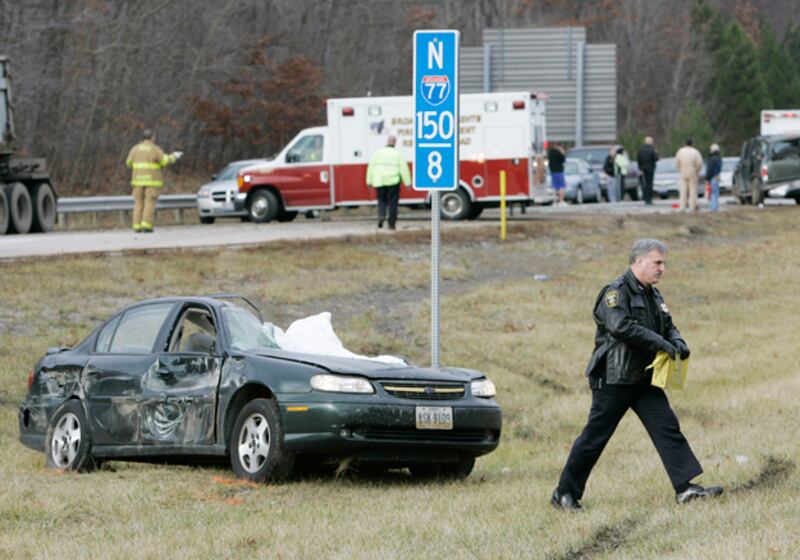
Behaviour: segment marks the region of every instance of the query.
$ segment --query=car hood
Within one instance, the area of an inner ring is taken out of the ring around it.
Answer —
[[[213,181],[205,184],[200,187],[200,189],[206,188],[213,192],[217,191],[238,190],[238,184],[236,178],[231,180],[227,180]]]
[[[362,376],[372,379],[392,379],[451,382],[467,382],[485,377],[482,373],[471,369],[449,367],[439,368],[408,366],[401,366],[368,360],[292,352],[282,350],[265,348],[258,348],[247,352],[255,355],[284,360],[316,366],[335,374],[353,374]]]

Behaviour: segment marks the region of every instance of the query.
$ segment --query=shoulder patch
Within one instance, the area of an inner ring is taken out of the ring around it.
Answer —
[[[669,310],[666,304],[662,302],[661,304],[661,308],[664,313],[669,314]]]
[[[605,302],[608,307],[617,307],[619,300],[619,291],[615,289],[611,289],[606,292],[605,297]]]

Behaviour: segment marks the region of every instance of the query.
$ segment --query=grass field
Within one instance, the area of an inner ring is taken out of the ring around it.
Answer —
[[[310,244],[281,243],[248,249],[144,253],[101,257],[68,257],[0,264],[5,294],[0,314],[0,558],[7,558],[468,558],[800,558],[797,528],[800,517],[799,366],[800,299],[796,295],[800,265],[800,213],[795,208],[741,209],[716,215],[598,216],[512,222],[508,242],[498,242],[495,228],[443,231],[442,363],[480,369],[496,382],[505,419],[500,449],[479,461],[473,474],[461,483],[418,483],[401,471],[376,479],[357,474],[307,476],[281,485],[258,486],[238,481],[224,468],[109,463],[87,475],[45,471],[43,457],[18,443],[17,411],[31,367],[48,346],[75,344],[112,310],[150,296],[240,291],[255,299],[270,320],[285,327],[294,319],[325,310],[333,312],[334,327],[349,349],[361,353],[396,353],[423,364],[429,359],[429,239],[425,233],[406,233]],[[693,352],[687,390],[669,395],[683,429],[707,473],[699,480],[727,488],[722,499],[679,506],[653,446],[634,414],[627,415],[591,476],[580,515],[553,510],[548,501],[570,446],[585,422],[590,396],[582,372],[594,344],[591,309],[599,288],[625,270],[630,242],[646,235],[669,243],[668,275],[659,287]]]

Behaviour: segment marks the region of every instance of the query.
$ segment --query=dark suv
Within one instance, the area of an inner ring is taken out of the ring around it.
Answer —
[[[603,170],[605,161],[612,147],[616,150],[620,145],[585,145],[587,146],[574,147],[567,150],[565,157],[581,159],[587,162],[593,170],[599,174],[600,178],[600,186],[603,198],[608,201],[608,185],[613,184],[613,177],[609,177]],[[639,200],[641,197],[641,189],[639,181],[639,173],[638,164],[629,153],[630,165],[624,182],[625,192],[631,200]]]
[[[792,198],[800,205],[800,133],[791,135],[761,136],[750,139],[743,144],[740,160],[734,172],[732,192],[742,203],[749,202],[755,205],[762,203],[766,196],[777,198]]]

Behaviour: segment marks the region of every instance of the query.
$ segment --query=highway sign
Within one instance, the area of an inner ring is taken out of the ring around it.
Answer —
[[[427,30],[414,32],[414,78],[413,83],[415,111],[414,116],[414,145],[413,186],[415,190],[433,191],[452,190],[458,187],[459,177],[459,86],[458,81],[460,32],[455,30]]]

